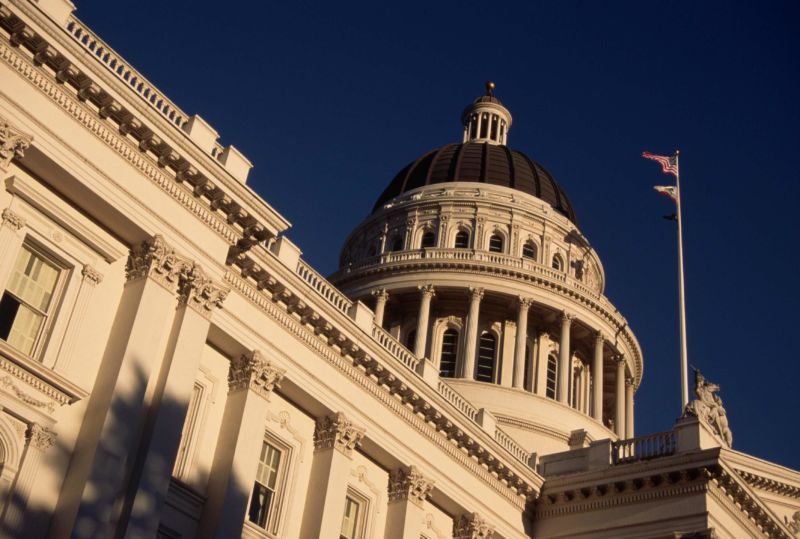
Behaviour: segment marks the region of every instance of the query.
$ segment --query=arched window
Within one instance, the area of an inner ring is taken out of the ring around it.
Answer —
[[[548,358],[547,367],[546,392],[546,396],[552,399],[556,399],[556,392],[558,372],[558,361],[555,355],[550,354]]]
[[[393,238],[391,243],[390,246],[390,251],[401,251],[403,248],[403,239],[402,237],[398,235]]]
[[[464,230],[460,230],[455,237],[454,248],[465,249],[469,248],[470,240],[470,236],[468,231]]]
[[[416,341],[416,329],[411,329],[406,336],[405,343],[406,347],[413,352],[415,347]]]
[[[440,363],[439,368],[441,377],[452,378],[456,376],[456,367],[458,343],[459,334],[457,330],[449,327],[443,334],[440,358]]]
[[[429,230],[425,232],[422,236],[421,243],[421,248],[428,248],[435,247],[435,236],[434,232]]]
[[[494,335],[488,332],[484,332],[481,336],[479,345],[477,365],[476,380],[486,382],[494,382],[495,372],[496,339]]]
[[[557,254],[553,256],[552,261],[552,268],[558,271],[563,271],[564,269],[564,264],[562,258]]]
[[[532,241],[528,241],[523,245],[522,250],[522,254],[523,258],[535,260],[537,258],[537,254],[536,245]]]
[[[494,252],[503,253],[503,238],[498,234],[494,234],[490,237],[489,244],[489,251]]]

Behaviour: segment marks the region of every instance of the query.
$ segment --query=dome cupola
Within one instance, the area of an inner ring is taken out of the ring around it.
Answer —
[[[486,94],[477,98],[472,104],[465,108],[461,117],[464,127],[463,142],[484,142],[497,145],[506,145],[508,135],[512,122],[511,114],[494,95],[495,82],[489,81],[486,85]]]

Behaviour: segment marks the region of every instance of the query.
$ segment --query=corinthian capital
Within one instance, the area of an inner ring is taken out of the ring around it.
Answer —
[[[407,500],[422,508],[424,502],[430,493],[434,486],[434,481],[423,476],[415,466],[412,466],[407,469],[398,469],[390,473],[388,489],[389,501]]]
[[[533,303],[533,299],[521,296],[519,298],[519,305],[520,309],[524,310],[528,310]]]
[[[12,159],[23,157],[25,151],[31,144],[33,137],[20,131],[7,122],[4,118],[0,117],[0,169],[6,170]]]
[[[42,451],[45,451],[55,444],[56,434],[51,431],[51,430],[36,423],[31,424],[26,433],[26,438],[30,445]]]
[[[9,208],[7,208],[2,211],[2,224],[8,226],[16,231],[20,230],[22,228],[26,225],[26,220],[21,216]]]
[[[470,297],[472,300],[479,301],[483,298],[484,294],[484,289],[479,287],[470,287],[469,290]]]
[[[372,291],[371,294],[378,300],[380,300],[387,301],[389,297],[389,294],[386,288],[382,287]]]
[[[354,448],[359,445],[365,433],[365,429],[355,426],[341,411],[337,413],[317,419],[314,437],[315,450],[320,450],[333,448],[350,457]]]
[[[259,351],[255,350],[249,354],[244,354],[231,360],[228,376],[229,392],[240,390],[251,390],[268,400],[271,392],[276,388],[280,387],[280,383],[287,371],[273,365],[269,360],[262,357]]]
[[[126,268],[126,277],[128,281],[132,281],[148,277],[152,278],[167,288],[174,291],[177,287],[182,274],[190,269],[191,263],[176,253],[175,249],[168,244],[161,235],[156,235],[134,247],[130,251]]]
[[[180,302],[190,307],[203,316],[209,318],[215,308],[221,308],[223,302],[227,296],[229,290],[216,285],[213,280],[207,277],[199,265],[194,264],[184,271],[179,280],[179,294]]]
[[[490,539],[494,532],[494,527],[488,525],[485,520],[476,513],[469,513],[459,516],[453,523],[453,539]]]
[[[95,286],[101,283],[103,279],[103,275],[99,271],[93,267],[89,265],[84,265],[81,272],[83,280],[87,282],[93,286]]]
[[[423,285],[418,287],[423,297],[432,297],[435,295],[435,291],[433,285],[429,284],[425,285]]]

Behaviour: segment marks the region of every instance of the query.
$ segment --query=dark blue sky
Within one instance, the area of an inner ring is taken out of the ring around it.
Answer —
[[[800,2],[483,2],[364,4],[177,0],[166,2],[77,0],[77,15],[188,113],[199,113],[220,132],[222,144],[234,143],[256,164],[248,183],[294,224],[289,236],[304,249],[304,258],[325,274],[336,269],[339,248],[349,231],[368,214],[377,196],[398,170],[425,151],[461,139],[460,112],[492,78],[497,84],[496,94],[515,116],[508,144],[542,163],[567,190],[577,211],[582,231],[601,255],[607,275],[607,295],[626,317],[644,347],[645,377],[637,397],[637,433],[668,430],[679,413],[676,253],[673,224],[660,218],[673,210],[670,201],[654,192],[651,186],[670,182],[655,163],[638,157],[643,150],[667,154],[680,147],[684,211],[689,360],[720,386],[738,449],[800,470],[798,422],[800,365],[797,349],[800,258],[796,218],[800,192],[797,158],[800,145]]]

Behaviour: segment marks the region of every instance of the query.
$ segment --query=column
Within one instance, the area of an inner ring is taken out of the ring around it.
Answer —
[[[2,525],[0,529],[2,537],[34,537],[43,535],[42,527],[47,525],[35,512],[27,513],[30,499],[35,490],[35,481],[38,472],[43,463],[45,452],[55,444],[56,435],[46,427],[36,423],[32,423],[25,432],[25,439],[26,443],[21,458],[14,487],[9,492],[5,513],[2,517]],[[35,500],[31,505],[35,508]]]
[[[598,331],[595,336],[595,343],[593,360],[592,365],[592,394],[593,398],[592,407],[592,417],[596,420],[602,422],[603,416],[603,356],[604,338],[602,333]]]
[[[634,387],[632,378],[628,378],[626,381],[626,412],[625,410],[626,423],[625,430],[626,434],[626,438],[634,438]]]
[[[534,388],[535,393],[542,397],[546,397],[547,391],[547,368],[548,360],[551,344],[549,334],[544,330],[538,330],[536,352],[537,350],[536,371],[535,378],[536,382]]]
[[[561,322],[562,320],[559,354],[559,368],[557,398],[558,402],[569,404],[569,388],[571,380],[570,327],[574,316],[562,311]]]
[[[615,422],[614,429],[617,435],[621,438],[625,438],[625,376],[626,364],[625,357],[620,354],[615,357],[616,363],[616,368],[615,417]]]
[[[26,225],[26,220],[21,216],[9,208],[2,210],[2,220],[0,224],[0,253],[3,253],[3,259],[0,263],[0,291],[5,289],[15,261],[20,248],[24,241],[25,234],[21,231]]]
[[[516,322],[509,320],[504,320],[502,329],[500,355],[500,366],[499,384],[505,387],[512,387],[514,372],[514,362],[516,341],[517,329]]]
[[[315,450],[309,484],[313,487],[308,489],[300,536],[304,537],[324,539],[338,539],[342,520],[353,450],[361,441],[364,435],[364,429],[357,427],[341,412],[317,420],[314,437]]]
[[[385,531],[384,535],[385,539],[418,539],[422,532],[424,516],[424,504],[435,483],[423,476],[415,466],[407,468],[400,468],[390,473],[388,488],[388,506]]]
[[[453,539],[490,539],[494,533],[494,526],[489,525],[486,520],[477,513],[474,512],[461,515],[453,520]]]
[[[276,366],[257,351],[232,359],[228,376],[229,389],[209,479],[208,496],[198,528],[200,537],[241,537],[249,496],[256,476],[271,392],[280,385],[286,371]]]
[[[477,339],[480,303],[484,293],[483,288],[469,288],[470,302],[467,319],[467,330],[463,355],[463,364],[462,377],[470,380],[474,379],[477,350]]]
[[[433,286],[429,285],[420,286],[421,298],[417,323],[416,336],[414,352],[417,357],[421,358],[425,357],[429,321],[430,307],[432,298],[435,294]]]
[[[198,265],[193,265],[184,277],[179,290],[179,304],[168,341],[165,357],[160,369],[157,392],[150,407],[150,420],[142,433],[137,458],[128,486],[129,495],[124,504],[116,536],[135,537],[152,537],[156,535],[181,437],[181,429],[176,427],[184,424],[203,350],[214,310],[221,307],[228,291],[217,286],[206,276]]]
[[[515,353],[514,365],[513,388],[524,389],[524,375],[526,356],[528,313],[533,300],[521,297],[519,299],[517,318],[517,331]]]
[[[119,496],[125,493],[125,485],[134,464],[140,439],[156,387],[156,380],[177,305],[177,287],[189,263],[181,257],[158,235],[131,250],[126,267],[127,282],[123,290],[102,363],[89,400],[85,417],[93,419],[85,421],[76,445],[82,448],[73,458],[66,481],[83,486],[81,500],[68,500],[59,512],[68,515],[77,510],[74,537],[112,536],[120,507]]]
[[[374,323],[380,327],[382,327],[384,318],[385,308],[389,295],[385,288],[380,288],[373,291],[372,294],[376,299],[374,314]]]

